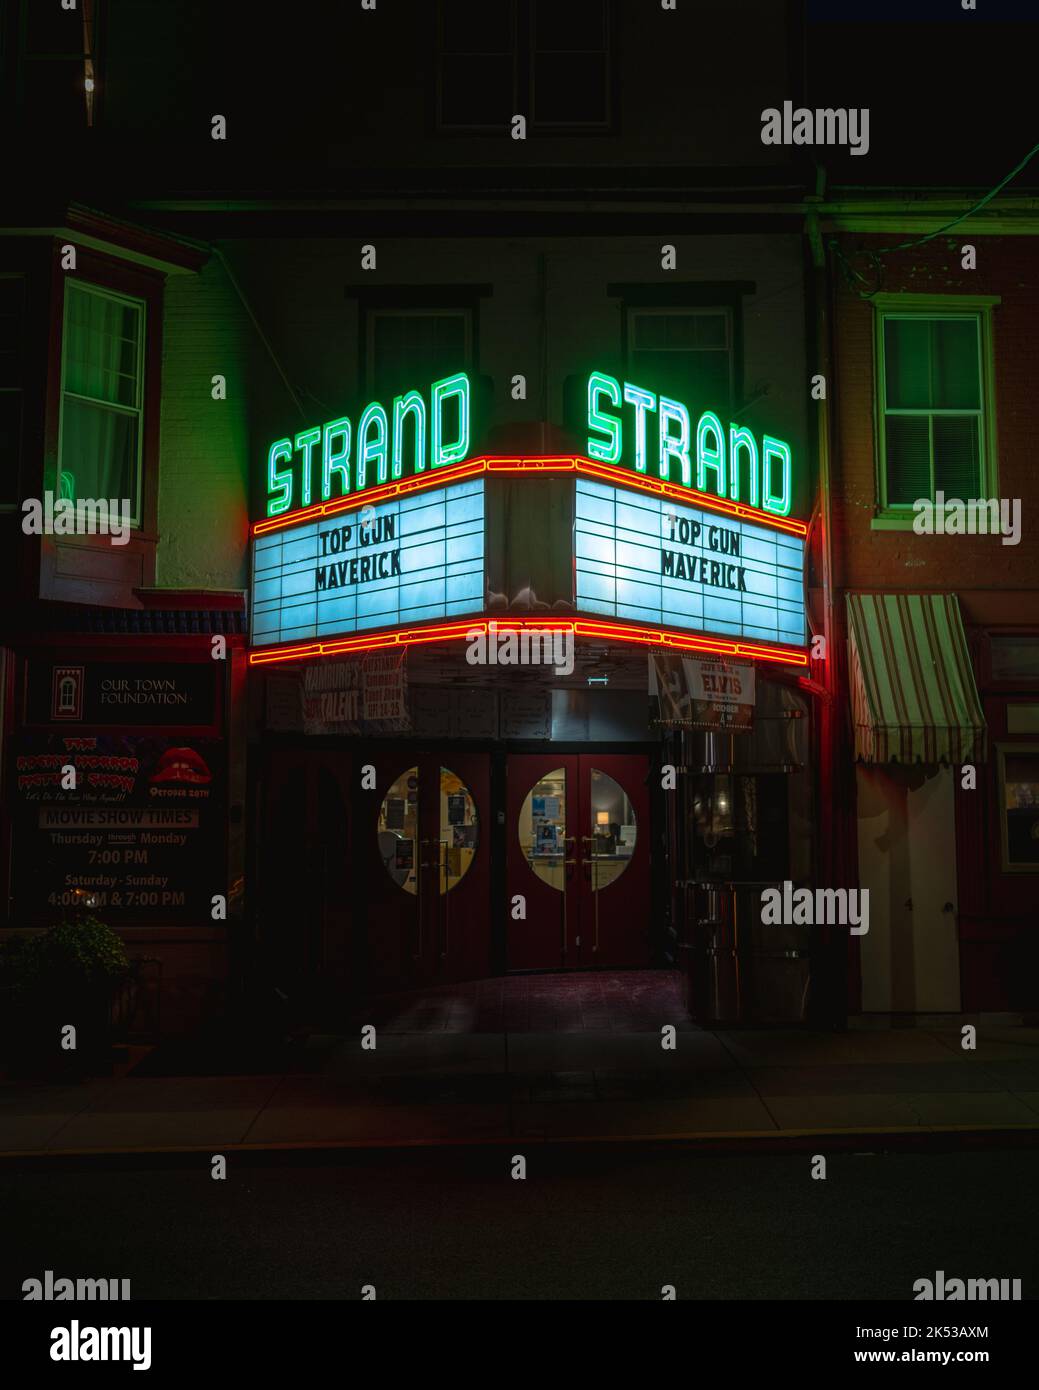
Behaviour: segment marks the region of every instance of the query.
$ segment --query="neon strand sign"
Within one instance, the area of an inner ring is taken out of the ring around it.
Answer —
[[[654,472],[664,481],[671,481],[673,470],[682,485],[703,492],[713,491],[717,496],[739,502],[741,461],[745,457],[749,488],[748,504],[778,516],[789,516],[792,500],[791,449],[788,443],[764,434],[760,448],[751,429],[731,423],[726,431],[716,413],[706,409],[693,428],[688,408],[681,402],[595,370],[587,381],[588,457],[642,474]],[[633,452],[626,451],[625,419],[603,407],[604,403],[619,411],[632,407],[635,416],[628,436],[634,439]],[[646,419],[655,415],[657,426],[653,440]],[[772,490],[778,465],[779,490]]]
[[[470,447],[470,383],[467,373],[459,372],[434,382],[429,389],[429,401],[416,389],[394,398],[390,410],[374,400],[363,409],[355,429],[349,416],[343,416],[272,442],[267,454],[267,517],[276,517],[297,507],[310,507],[317,474],[320,478],[320,501],[359,492],[402,478],[405,472],[418,475],[428,468],[437,470],[465,459]],[[445,405],[455,401],[457,432],[453,441],[445,437]],[[406,443],[406,435],[410,433],[410,449]]]

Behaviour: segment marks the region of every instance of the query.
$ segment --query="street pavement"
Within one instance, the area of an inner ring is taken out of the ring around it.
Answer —
[[[230,1155],[225,1179],[213,1181],[208,1154],[148,1167],[49,1167],[17,1173],[0,1166],[5,1238],[0,1243],[0,1299],[20,1298],[23,1280],[45,1276],[128,1278],[132,1299],[360,1299],[363,1285],[374,1285],[377,1299],[634,1299],[661,1300],[663,1285],[674,1285],[677,1299],[893,1299],[905,1304],[904,1322],[988,1322],[991,1305],[913,1303],[915,1280],[944,1277],[1021,1279],[1023,1300],[1033,1300],[1039,1288],[1039,1230],[1034,1153],[991,1149],[946,1153],[842,1153],[828,1158],[825,1179],[814,1178],[812,1153],[706,1153],[615,1144],[566,1149],[517,1145],[515,1149],[448,1148],[266,1157],[265,1165]],[[812,1325],[796,1318],[771,1335],[776,1362],[799,1361],[812,1352]],[[515,1153],[527,1156],[526,1178],[513,1178]],[[738,1366],[741,1343],[730,1338],[729,1354]],[[692,1322],[690,1335],[712,1328]],[[752,1337],[767,1334],[749,1321]]]
[[[689,1026],[676,1032],[674,1050],[662,1048],[660,1031],[489,1032],[381,1030],[374,1051],[362,1048],[360,1036],[314,1036],[296,1048],[290,1068],[258,1075],[127,1075],[67,1084],[0,1082],[0,1159],[35,1155],[368,1146],[666,1140],[732,1145],[802,1143],[824,1136],[834,1145],[864,1134],[913,1137],[967,1134],[1029,1138],[1039,1133],[1039,1028],[980,1026],[976,1051],[963,1051],[959,1028],[850,1029],[842,1033],[767,1030],[708,1031]]]

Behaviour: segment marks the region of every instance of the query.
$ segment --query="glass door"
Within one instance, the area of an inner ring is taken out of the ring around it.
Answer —
[[[652,909],[649,898],[648,796],[645,785],[647,758],[634,755],[547,755],[513,755],[508,762],[507,821],[507,869],[509,904],[508,961],[510,970],[649,964]]]
[[[369,914],[369,952],[375,988],[400,988],[415,980],[477,977],[489,970],[489,853],[479,805],[486,807],[490,787],[487,755],[424,754],[409,760],[407,751],[397,758],[382,756],[377,767],[377,787],[386,787],[379,801],[374,838],[378,861]]]

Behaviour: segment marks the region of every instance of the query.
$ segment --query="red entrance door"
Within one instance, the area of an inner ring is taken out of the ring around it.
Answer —
[[[640,755],[599,753],[563,756],[550,753],[510,756],[507,767],[508,968],[513,969],[604,966],[615,968],[646,966],[650,960],[649,823],[646,758]]]
[[[376,785],[371,794],[372,810],[365,829],[367,851],[377,858],[370,879],[368,930],[370,986],[375,990],[400,988],[425,981],[461,979],[489,974],[489,764],[485,754],[418,754],[400,747],[373,755]]]

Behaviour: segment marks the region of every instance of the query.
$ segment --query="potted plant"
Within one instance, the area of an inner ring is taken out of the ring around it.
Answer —
[[[54,1075],[80,1075],[105,1066],[110,1048],[112,994],[130,970],[121,939],[105,924],[90,914],[79,914],[33,936],[14,936],[0,948],[0,973],[8,1003],[7,1054],[17,1069]],[[75,1048],[68,1047],[71,1036],[63,1031],[71,1025],[75,1030]]]

